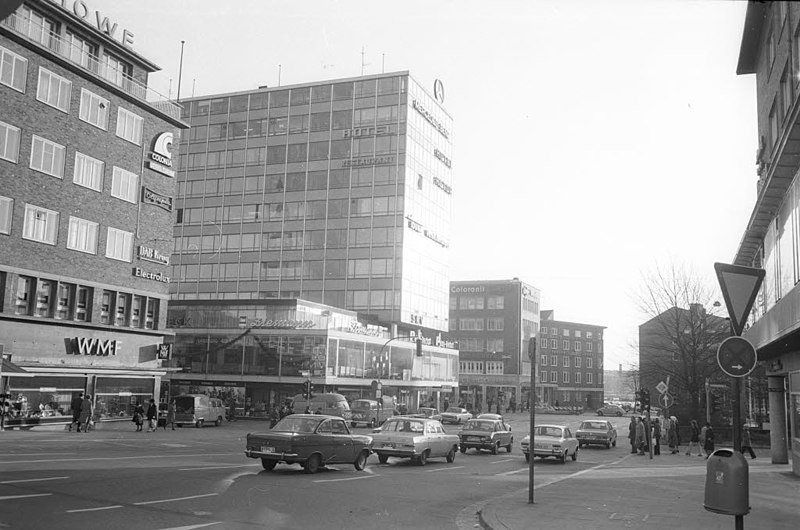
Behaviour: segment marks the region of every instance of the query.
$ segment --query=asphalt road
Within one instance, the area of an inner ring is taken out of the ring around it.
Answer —
[[[513,452],[494,455],[470,450],[449,464],[443,459],[431,459],[426,466],[413,466],[408,460],[392,459],[382,466],[373,454],[365,471],[356,471],[352,465],[331,466],[313,475],[304,474],[299,466],[280,465],[272,472],[263,471],[259,461],[243,455],[245,433],[267,427],[265,423],[249,421],[226,423],[223,427],[187,428],[152,433],[134,432],[131,425],[121,425],[118,430],[103,430],[82,434],[63,432],[0,432],[0,529],[188,529],[203,528],[248,529],[267,527],[279,529],[332,528],[372,529],[377,528],[471,528],[474,512],[470,508],[519,489],[528,483],[528,469],[518,443],[528,431],[527,417],[519,413],[508,418],[515,435]],[[583,448],[576,462],[536,461],[535,483],[541,486],[628,456],[626,418],[613,418],[621,437],[617,448]],[[565,422],[575,430],[582,417],[540,416],[536,423]]]

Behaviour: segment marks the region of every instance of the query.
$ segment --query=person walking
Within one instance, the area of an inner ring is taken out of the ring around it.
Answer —
[[[172,399],[168,405],[166,421],[164,425],[165,431],[167,425],[171,425],[172,430],[175,430],[176,408],[176,400]]]
[[[157,415],[158,414],[157,407],[155,403],[155,400],[151,398],[150,403],[148,409],[146,413],[146,418],[148,422],[148,428],[147,432],[155,432],[156,427]]]
[[[631,454],[635,454],[637,451],[635,443],[636,438],[636,434],[637,418],[633,415],[629,424],[629,433],[628,437],[630,442],[631,448]]]
[[[273,428],[278,422],[281,419],[279,411],[276,405],[274,405],[271,407],[269,419],[270,417],[270,428]]]
[[[702,447],[700,443],[701,439],[701,430],[696,420],[692,419],[690,422],[690,441],[687,450],[686,455],[691,456],[692,452],[692,448],[696,445],[698,452],[698,456],[703,456]]]
[[[653,419],[652,431],[653,449],[653,455],[660,455],[660,448],[661,428],[660,419],[657,417]]]
[[[84,433],[88,432],[92,419],[93,407],[90,394],[85,394],[80,407],[80,414],[78,426],[78,431],[83,424]]]
[[[635,444],[637,455],[644,455],[644,450],[646,446],[646,442],[645,435],[646,431],[644,419],[638,418],[636,423],[635,434]]]
[[[742,434],[741,451],[742,454],[749,453],[751,459],[755,459],[756,455],[752,447],[751,435],[749,427],[746,422],[743,426]]]
[[[706,423],[701,432],[703,433],[703,448],[705,452],[705,457],[707,460],[713,452],[715,448],[715,437],[713,429],[710,422],[706,422]]]
[[[678,454],[679,452],[680,441],[679,434],[679,427],[677,419],[674,415],[669,418],[669,425],[667,433],[668,445],[671,451],[671,454]]]
[[[142,431],[143,420],[145,412],[141,404],[137,402],[134,409],[132,420],[135,424],[137,426],[136,430],[137,432]]]
[[[73,424],[77,424],[77,432],[81,432],[80,425],[80,420],[81,408],[83,400],[84,393],[81,392],[72,399],[71,403],[72,417],[72,421],[69,426],[69,432],[73,431],[72,430]]]

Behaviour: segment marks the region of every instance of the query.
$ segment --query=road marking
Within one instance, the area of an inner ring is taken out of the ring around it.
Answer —
[[[518,459],[507,458],[509,459],[498,460],[489,462],[492,464],[495,464],[513,461],[515,461]]]
[[[447,471],[461,469],[462,469],[466,466],[449,466],[447,467],[434,469],[426,470],[426,472],[430,473],[434,472]]]
[[[68,510],[64,513],[76,513],[87,512],[107,510],[119,508],[124,507],[121,505],[112,505],[108,506],[93,508]]]
[[[203,498],[213,496],[217,496],[219,493],[212,493],[206,494],[177,498],[165,499],[151,501],[147,501],[132,503],[134,505],[147,505],[161,503],[189,500],[199,498]]]
[[[365,475],[367,476],[362,476],[346,478],[336,479],[330,479],[316,480],[312,482],[316,483],[337,482],[346,481],[359,480],[369,478],[379,477],[381,475]]]
[[[166,528],[161,530],[191,530],[222,524],[222,522],[214,522],[210,523],[196,525],[193,525],[177,527]]]
[[[530,470],[526,467],[527,468],[523,468],[516,470],[510,471],[502,473],[496,474],[496,476],[506,476],[515,474],[529,471]]]
[[[241,465],[228,465],[208,467],[201,467],[201,466],[190,468],[181,468],[177,471],[186,471],[205,470],[228,469],[234,468],[249,467],[254,467],[257,465],[251,464],[243,464]]]
[[[14,480],[4,481],[0,482],[0,484],[10,484],[19,483],[34,482],[43,481],[60,480],[69,479],[69,477],[48,477],[50,478],[27,479]]]
[[[229,453],[189,454],[174,454],[156,455],[134,456],[129,456],[86,458],[64,459],[65,458],[38,460],[28,460],[0,461],[0,465],[8,464],[37,463],[46,463],[55,462],[62,463],[73,462],[121,460],[130,459],[140,460],[145,459],[176,458],[190,458],[216,456],[239,456],[239,452],[227,452]]]
[[[186,444],[168,443],[162,443],[161,445],[168,447],[175,448],[183,448],[188,447],[190,446]]]
[[[42,494],[32,494],[24,495],[4,496],[0,497],[0,501],[7,500],[19,499],[24,498],[30,498],[35,497],[48,496],[53,495],[50,493],[46,493]]]

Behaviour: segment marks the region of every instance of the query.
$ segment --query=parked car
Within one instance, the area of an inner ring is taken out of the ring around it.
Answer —
[[[397,412],[394,407],[394,403],[389,396],[385,396],[381,401],[366,399],[361,399],[355,400],[350,404],[351,416],[351,426],[355,427],[359,424],[363,424],[366,426],[376,427],[380,425],[387,419],[397,414]]]
[[[223,402],[219,399],[209,397],[203,394],[187,394],[174,397],[176,404],[176,408],[175,423],[179,426],[190,424],[200,428],[207,422],[212,423],[217,426],[221,425],[226,412]]]
[[[445,412],[441,413],[441,422],[444,424],[460,424],[472,418],[472,414],[464,408],[455,407],[451,407]]]
[[[479,418],[471,419],[465,422],[459,434],[460,441],[459,446],[461,452],[465,453],[467,449],[472,448],[480,450],[490,450],[493,454],[497,454],[500,448],[504,447],[509,454],[512,450],[513,442],[513,436],[509,426],[499,419],[483,419]]]
[[[289,464],[300,464],[306,473],[315,473],[319,468],[329,464],[353,464],[356,470],[363,470],[371,452],[372,436],[353,434],[344,419],[338,416],[311,414],[292,414],[282,419],[269,431],[247,433],[245,455],[251,458],[260,458],[264,469],[268,471],[273,470],[280,461]]]
[[[499,414],[489,413],[482,413],[477,416],[477,419],[485,419],[504,420],[503,416]]]
[[[571,457],[573,461],[577,460],[578,442],[566,425],[536,425],[533,430],[533,456],[542,458],[551,457],[558,459],[561,463],[565,463],[567,458]],[[530,459],[530,435],[526,435],[521,442],[521,447],[527,463]]]
[[[425,465],[428,459],[432,457],[445,457],[448,463],[453,463],[458,448],[459,436],[452,434],[447,434],[438,420],[433,420],[408,416],[397,416],[387,420],[382,427],[373,431],[372,450],[377,453],[380,464],[386,463],[389,457],[410,458],[416,465]]]
[[[418,417],[422,417],[437,420],[441,420],[441,414],[437,408],[425,407],[419,407],[415,412],[409,415]]]
[[[621,406],[613,405],[606,405],[606,406],[599,408],[596,412],[598,416],[615,416],[620,417],[626,414],[626,412]]]
[[[580,447],[591,445],[602,445],[609,449],[617,444],[617,431],[609,420],[587,420],[580,423],[576,433],[576,437]]]

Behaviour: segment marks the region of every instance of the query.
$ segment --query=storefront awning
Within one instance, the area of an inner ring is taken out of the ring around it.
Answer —
[[[1,361],[2,363],[0,366],[0,375],[5,376],[12,375],[16,377],[33,377],[34,375],[13,363],[3,358]]]

